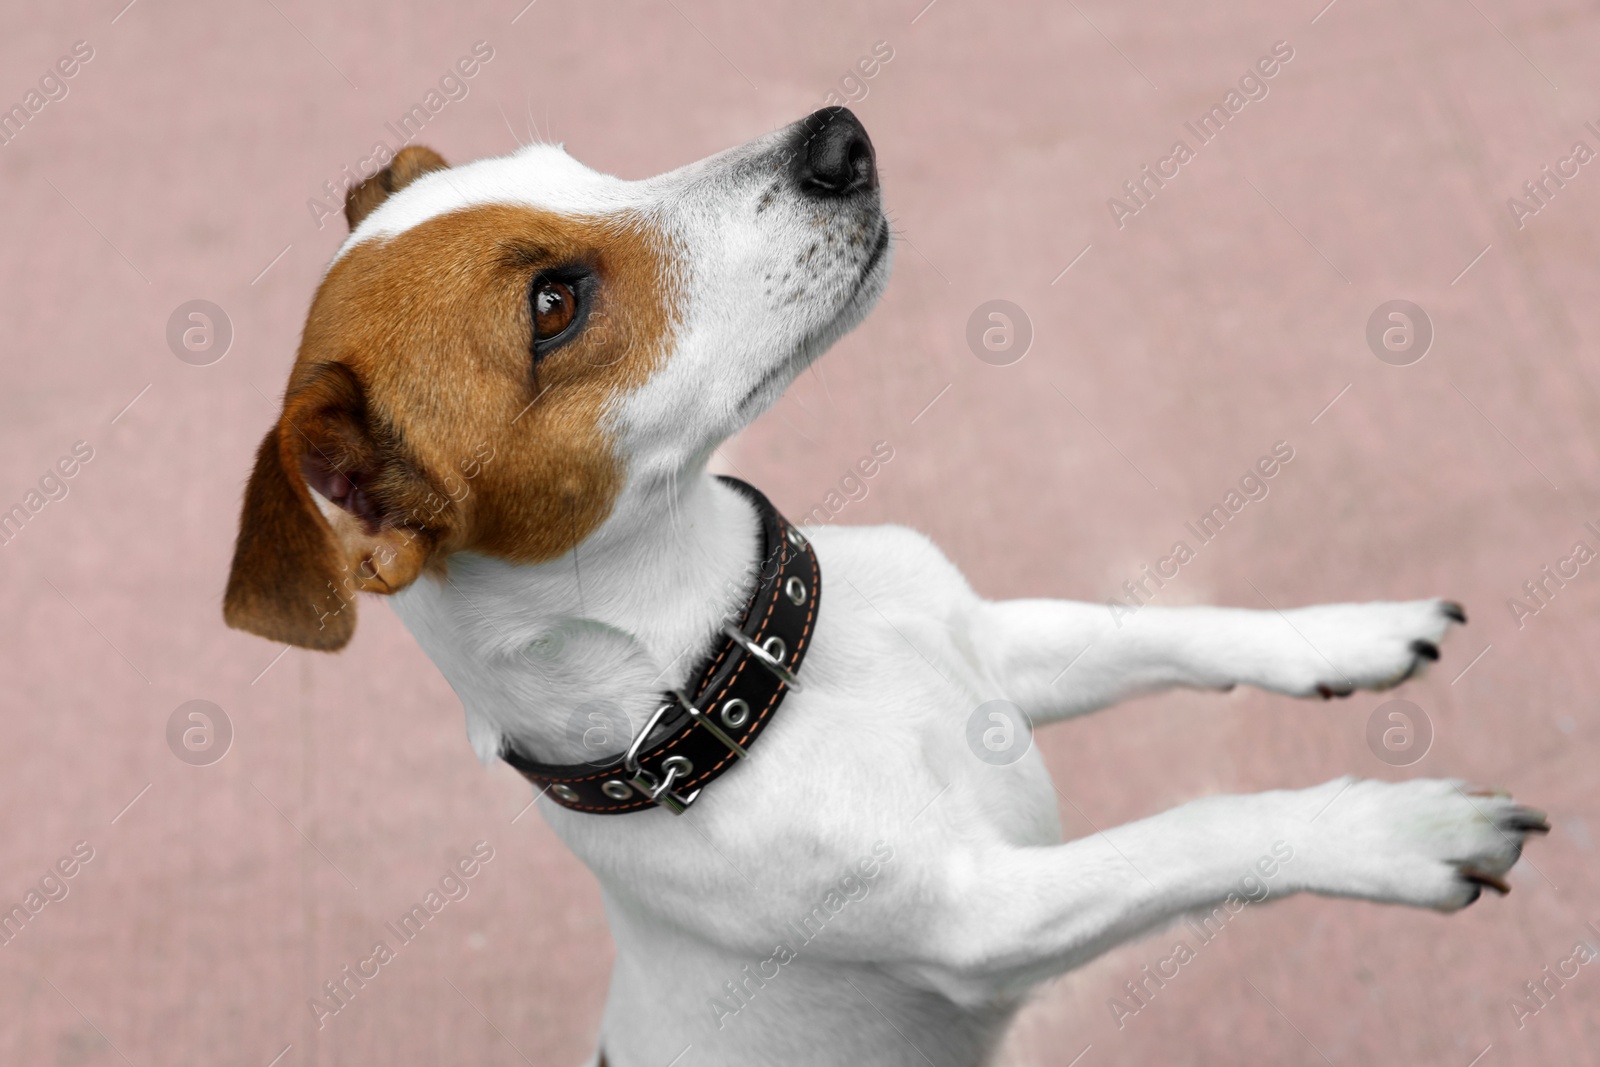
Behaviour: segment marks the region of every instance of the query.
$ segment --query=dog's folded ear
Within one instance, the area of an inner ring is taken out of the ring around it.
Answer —
[[[368,411],[364,390],[354,372],[340,363],[309,366],[291,386],[280,421],[263,439],[245,495],[235,553],[224,599],[224,619],[230,626],[277,641],[326,652],[343,648],[355,631],[355,592],[395,593],[417,578],[437,544],[448,516],[448,500],[433,491],[406,455],[397,435]]]
[[[355,229],[363,219],[389,196],[424,174],[438,170],[448,169],[448,164],[440,155],[427,147],[414,145],[403,148],[385,168],[350,189],[346,197],[344,212],[351,230]]]

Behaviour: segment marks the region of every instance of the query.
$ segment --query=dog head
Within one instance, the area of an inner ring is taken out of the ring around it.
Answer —
[[[606,522],[624,491],[645,494],[703,466],[712,449],[771,405],[795,376],[865,315],[887,283],[889,243],[871,142],[851,111],[833,107],[758,140],[653,179],[631,183],[591,171],[552,145],[452,168],[428,148],[407,147],[383,170],[350,191],[344,208],[352,229],[313,300],[279,419],[260,446],[247,491],[223,610],[229,625],[276,640],[322,650],[339,649],[354,633],[354,592],[395,593],[460,550],[531,564],[560,557]]]

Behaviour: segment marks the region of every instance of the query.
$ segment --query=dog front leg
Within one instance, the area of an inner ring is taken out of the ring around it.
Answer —
[[[1454,911],[1476,900],[1484,885],[1506,891],[1503,875],[1517,860],[1525,836],[1548,829],[1542,813],[1518,806],[1504,793],[1477,791],[1457,781],[1423,780],[1395,783],[1344,778],[1311,789],[1207,798],[1064,845],[1029,848],[999,846],[952,854],[940,860],[938,902],[919,941],[931,947],[926,955],[895,970],[968,1006],[1011,996],[1189,912],[1199,912],[1202,929],[1215,929],[1250,903],[1303,891]]]
[[[1176,686],[1224,690],[1240,683],[1299,697],[1347,695],[1357,689],[1384,689],[1405,680],[1438,655],[1438,644],[1452,623],[1466,621],[1458,604],[1436,600],[1321,605],[1281,611],[1209,607],[1146,607],[1122,612],[1104,605],[1048,600],[983,601],[972,618],[971,641],[1009,696],[1027,711],[1037,724],[1092,712],[1131,697]]]

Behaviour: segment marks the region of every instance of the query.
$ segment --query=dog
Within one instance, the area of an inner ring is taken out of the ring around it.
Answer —
[[[1311,788],[1205,799],[1063,844],[1052,783],[1036,748],[1006,760],[980,758],[993,732],[1047,725],[1174,686],[1223,691],[1240,684],[1312,699],[1395,686],[1423,668],[1464,612],[1449,600],[1331,604],[1282,611],[1146,606],[1126,625],[1098,605],[1046,600],[984,601],[928,539],[907,528],[790,527],[755,490],[708,474],[712,450],[773,404],[789,383],[868,313],[888,282],[892,253],[872,141],[850,110],[832,107],[741,146],[644,182],[599,175],[549,144],[457,167],[414,145],[347,194],[349,233],[313,299],[279,419],[263,440],[247,487],[223,612],[228,625],[307,649],[339,650],[354,633],[357,591],[384,594],[463,702],[469,742],[483,761],[504,758],[541,784],[542,815],[599,880],[617,955],[594,1061],[614,1067],[771,1064],[976,1065],[989,1062],[1030,988],[1186,914],[1249,900],[1307,892],[1455,911],[1505,882],[1527,836],[1549,830],[1543,814],[1457,780],[1337,780]],[[707,679],[732,669],[751,698],[692,707]],[[695,758],[645,764],[664,731]]]

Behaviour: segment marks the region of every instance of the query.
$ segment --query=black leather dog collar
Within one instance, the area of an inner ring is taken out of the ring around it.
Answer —
[[[661,806],[679,814],[698,797],[702,789],[740,759],[770,721],[788,690],[800,688],[797,675],[808,648],[821,594],[820,570],[813,548],[757,489],[738,479],[723,477],[723,481],[743,493],[757,509],[763,528],[763,554],[757,583],[739,624],[724,627],[725,638],[690,676],[690,689],[664,693],[661,702],[626,751],[594,762],[560,765],[532,762],[508,744],[501,753],[503,759],[565,808],[599,814],[618,814]]]

